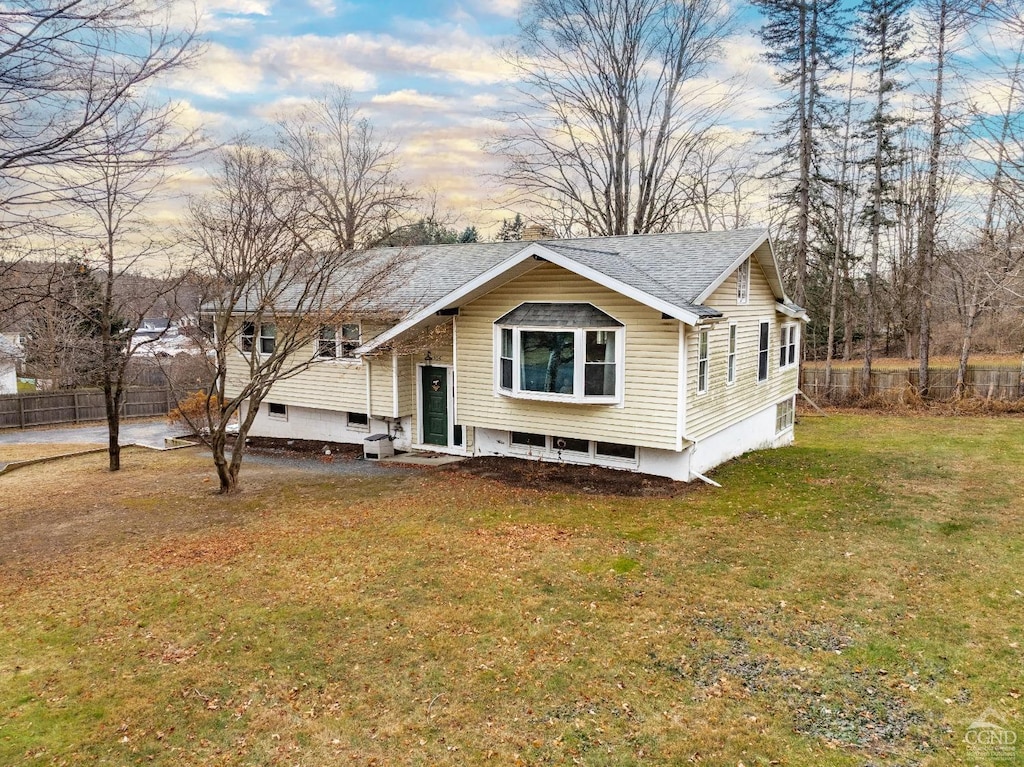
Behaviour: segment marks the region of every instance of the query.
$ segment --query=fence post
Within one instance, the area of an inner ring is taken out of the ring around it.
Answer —
[[[17,400],[18,406],[19,428],[24,429],[25,427],[24,399],[24,396],[18,396]]]

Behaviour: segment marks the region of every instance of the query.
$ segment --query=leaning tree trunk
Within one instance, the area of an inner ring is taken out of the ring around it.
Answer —
[[[958,399],[966,395],[966,373],[973,339],[973,335],[978,314],[976,311],[971,311],[966,320],[961,341],[961,348],[955,389]]]
[[[956,395],[959,398],[964,396],[966,389],[966,372],[977,319],[981,314],[983,307],[980,297],[981,290],[980,285],[981,277],[980,270],[974,274],[970,296],[967,304],[964,308],[960,356],[955,389]]]

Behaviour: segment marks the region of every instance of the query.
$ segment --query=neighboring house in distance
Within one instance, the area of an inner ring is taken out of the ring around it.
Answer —
[[[0,394],[17,394],[17,364],[24,354],[20,346],[13,340],[4,335],[0,335]]]
[[[766,231],[760,230],[729,231],[413,247],[406,249],[398,287],[379,299],[382,310],[404,309],[402,320],[379,325],[372,318],[323,329],[307,370],[275,384],[253,423],[252,435],[357,443],[373,432],[389,432],[397,448],[469,455],[502,455],[605,466],[688,480],[745,451],[792,443],[803,310],[788,301]],[[380,258],[394,258],[394,250],[381,249]],[[252,330],[262,341],[273,332]]]

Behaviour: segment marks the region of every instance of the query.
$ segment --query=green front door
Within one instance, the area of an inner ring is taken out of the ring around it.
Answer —
[[[447,378],[447,368],[423,366],[421,372],[423,439],[424,443],[444,446],[448,445]]]

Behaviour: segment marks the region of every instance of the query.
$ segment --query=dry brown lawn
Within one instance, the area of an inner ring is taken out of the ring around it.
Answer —
[[[1024,736],[1020,699],[1024,683],[1024,453],[1024,419],[910,417],[840,414],[801,423],[796,448],[752,454],[715,472],[723,490],[701,485],[671,498],[582,494],[570,486],[527,489],[460,470],[346,476],[312,460],[247,465],[239,497],[218,497],[213,468],[199,450],[126,452],[122,473],[106,473],[104,454],[19,469],[0,480],[0,764],[79,765],[686,765],[890,766],[1004,765],[965,740],[973,721],[983,715],[1008,732]]]

